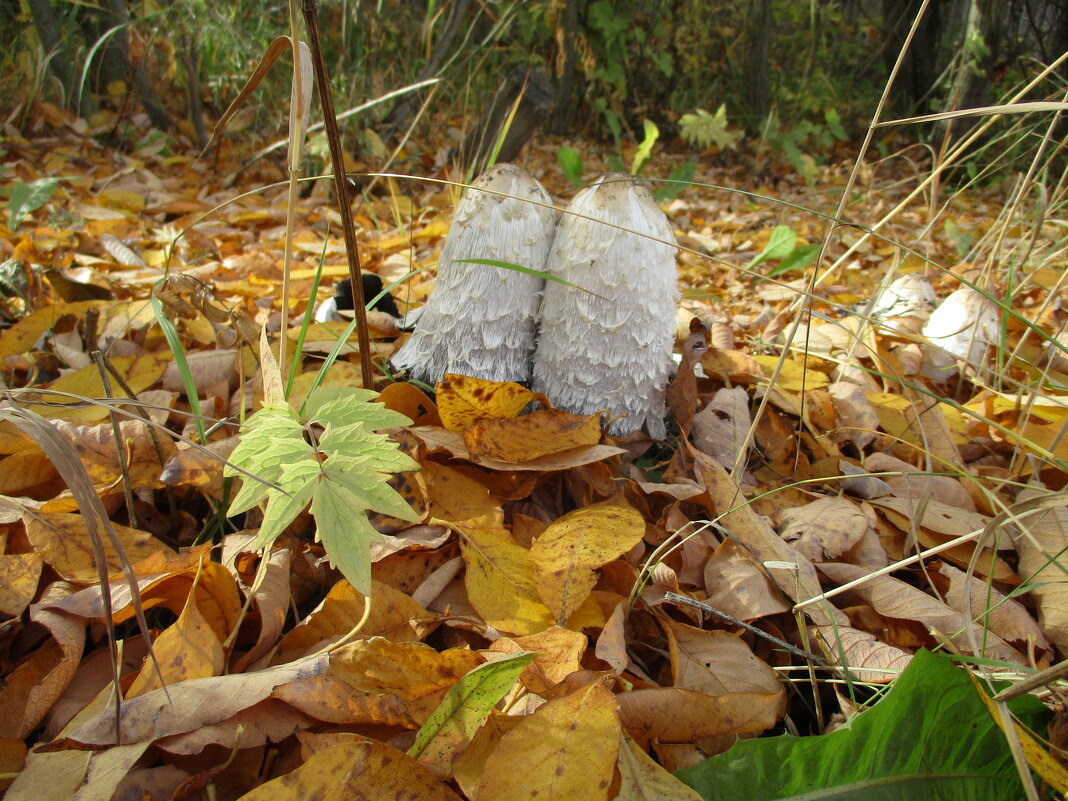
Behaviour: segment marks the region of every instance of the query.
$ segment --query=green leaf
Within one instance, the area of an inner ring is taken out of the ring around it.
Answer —
[[[383,475],[375,472],[373,468],[369,467],[370,459],[344,456],[337,456],[327,460],[323,467],[323,477],[337,486],[342,487],[356,499],[361,506],[360,513],[367,509],[394,516],[410,522],[418,522],[421,518],[410,506],[404,498],[383,480]]]
[[[659,130],[655,123],[647,119],[643,121],[644,136],[633,158],[629,173],[637,176],[651,157],[652,150],[659,136]]]
[[[670,174],[668,180],[653,195],[658,202],[668,202],[675,199],[682,190],[694,179],[696,163],[692,161],[687,161],[675,167]]]
[[[685,141],[699,145],[703,149],[715,144],[720,150],[735,149],[740,133],[728,131],[728,123],[725,103],[721,105],[713,115],[702,109],[696,109],[694,113],[684,114],[679,121],[680,133]]]
[[[837,109],[832,107],[825,110],[824,115],[825,121],[828,129],[834,138],[840,141],[846,141],[847,135],[841,123],[841,119]]]
[[[774,228],[768,241],[761,253],[754,257],[747,266],[751,269],[770,259],[784,259],[795,247],[797,236],[788,226],[780,225]]]
[[[1024,796],[1011,753],[999,728],[976,693],[967,672],[955,666],[949,658],[920,650],[884,698],[831,734],[800,738],[787,735],[739,742],[726,752],[675,774],[709,801],[755,801],[767,799],[834,799],[838,801],[891,801],[895,799],[960,799],[964,801],[997,801]],[[1030,728],[1040,728],[1049,714],[1038,700],[1026,695],[1010,702],[1010,707]]]
[[[573,185],[578,186],[582,186],[583,161],[581,156],[575,149],[565,146],[561,146],[558,151],[558,159],[566,179]]]
[[[532,652],[522,651],[474,668],[449,689],[445,697],[419,730],[414,744],[407,753],[414,759],[425,753],[431,758],[460,750],[470,742],[480,725],[497,703],[514,684],[520,673],[538,655]]]
[[[58,177],[41,179],[26,183],[17,181],[8,191],[9,226],[12,230],[16,229],[25,216],[37,210],[51,199],[59,182],[68,179]]]
[[[386,539],[370,524],[365,515],[365,508],[357,497],[336,480],[336,476],[327,476],[325,480],[319,482],[312,498],[311,511],[315,519],[318,539],[322,541],[331,562],[336,566],[355,589],[367,597],[371,595],[371,577],[370,544]]]
[[[820,244],[814,243],[795,248],[782,259],[780,263],[767,274],[771,276],[778,276],[793,271],[803,271],[815,261],[820,249]]]
[[[324,425],[345,426],[356,424],[363,426],[370,431],[411,425],[412,421],[403,414],[389,409],[382,404],[369,402],[373,398],[377,397],[377,393],[357,388],[332,386],[321,386],[311,394],[305,406],[305,413],[310,420]]]

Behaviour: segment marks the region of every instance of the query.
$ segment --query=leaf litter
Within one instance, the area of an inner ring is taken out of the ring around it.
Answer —
[[[959,262],[951,239],[932,235],[925,256],[945,270],[926,269],[910,248],[927,211],[907,207],[875,241],[846,230],[828,242],[826,264],[845,259],[833,280],[816,286],[803,319],[792,306],[803,287],[779,263],[823,234],[802,210],[696,187],[664,207],[680,244],[681,312],[673,323],[680,368],[666,398],[679,427],[662,443],[603,435],[607,415],[522,411],[540,397],[521,386],[447,374],[432,395],[410,384],[388,384],[381,395],[394,443],[421,470],[394,476],[366,543],[371,566],[358,588],[339,575],[300,509],[264,555],[255,546],[264,518],[250,504],[238,530],[217,525],[224,506],[273,491],[221,466],[238,445],[236,420],[258,410],[266,391],[256,365],[256,330],[278,335],[284,222],[281,192],[268,190],[220,207],[237,193],[192,159],[97,149],[69,127],[50,158],[12,142],[9,153],[29,180],[94,168],[56,197],[9,219],[1,243],[25,290],[5,298],[0,346],[9,400],[48,418],[81,461],[125,551],[151,630],[158,672],[134,627],[134,599],[113,549],[105,552],[111,613],[120,645],[123,700],[116,729],[97,562],[82,512],[44,452],[10,422],[0,424],[0,492],[4,494],[0,594],[5,623],[0,756],[9,798],[124,797],[135,788],[152,788],[153,797],[190,797],[209,783],[222,798],[299,798],[336,788],[444,799],[693,797],[671,774],[761,735],[829,731],[811,675],[831,682],[847,711],[896,679],[924,648],[978,657],[1007,678],[1047,667],[1068,654],[1068,605],[1057,561],[1066,546],[1062,504],[1006,520],[1005,509],[1064,486],[1065,373],[1054,342],[1060,321],[1042,271],[1000,308],[974,291],[975,267]],[[355,210],[364,265],[388,284],[417,271],[395,294],[405,311],[429,297],[453,203],[439,185],[389,181]],[[292,291],[298,320],[321,268],[320,300],[346,270],[328,195],[318,188],[303,202]],[[832,164],[810,190],[784,170],[759,186],[742,169],[722,168],[706,179],[829,212],[844,174]],[[342,330],[329,322],[308,332],[291,400],[308,398],[318,357]],[[177,327],[197,397],[192,399],[152,312],[152,286]],[[571,190],[555,169],[555,145],[533,146],[529,161],[559,206]],[[989,197],[955,204],[957,224],[983,225],[997,212]],[[329,387],[360,384],[351,348],[326,376]],[[242,181],[263,186],[280,178],[279,165],[263,159],[247,168]],[[395,330],[381,330],[372,348],[387,357],[401,346]],[[375,600],[361,633],[335,650],[364,610],[367,590]],[[896,203],[891,190],[862,186],[867,200]],[[782,758],[753,748],[760,770]],[[193,422],[196,400],[208,430],[205,442]],[[671,601],[672,593],[696,600],[715,613]],[[82,398],[127,399],[104,406]]]

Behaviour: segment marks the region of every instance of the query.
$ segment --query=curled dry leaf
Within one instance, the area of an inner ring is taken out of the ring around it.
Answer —
[[[484,457],[506,462],[526,462],[548,455],[598,444],[601,438],[600,414],[576,415],[558,409],[544,409],[513,419],[478,421],[464,430],[464,442],[472,459],[479,462]]]

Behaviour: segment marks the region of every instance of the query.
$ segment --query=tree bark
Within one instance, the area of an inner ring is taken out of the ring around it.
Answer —
[[[749,12],[749,49],[747,62],[746,81],[752,129],[756,129],[767,116],[770,109],[770,84],[769,67],[772,15],[771,0],[751,0]]]
[[[563,135],[569,132],[574,111],[576,88],[575,42],[578,24],[578,0],[567,0],[564,12],[563,29],[564,53],[564,67],[556,89],[556,107],[550,125],[551,133]]]

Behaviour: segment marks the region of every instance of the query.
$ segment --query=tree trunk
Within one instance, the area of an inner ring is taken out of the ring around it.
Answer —
[[[751,117],[751,128],[756,129],[767,116],[770,108],[770,92],[769,63],[772,19],[771,0],[751,0],[749,14],[749,47],[746,76],[746,86]]]
[[[454,0],[452,8],[445,29],[439,37],[427,62],[420,71],[414,83],[436,77],[441,69],[461,32],[471,4],[469,0]],[[419,105],[419,97],[414,93],[410,93],[397,103],[383,121],[383,128],[388,135],[398,131],[404,124],[408,117]]]
[[[538,70],[521,66],[513,69],[474,128],[468,133],[458,151],[455,162],[466,171],[478,173],[483,170],[504,128],[508,125],[496,162],[508,162],[514,159],[542,121],[549,115],[553,105],[553,90],[548,78]],[[508,118],[518,98],[519,105],[509,126]]]
[[[574,111],[576,88],[575,42],[578,23],[578,0],[567,0],[563,19],[564,61],[563,72],[558,82],[556,94],[556,108],[550,126],[551,132],[562,136],[569,132]]]
[[[73,99],[75,88],[73,77],[73,59],[69,44],[63,40],[51,3],[47,0],[27,0],[27,5],[47,58],[54,53],[48,60],[52,70],[60,82],[66,97],[64,105],[69,107]],[[83,93],[79,113],[86,118],[97,110],[93,97],[88,93]]]

